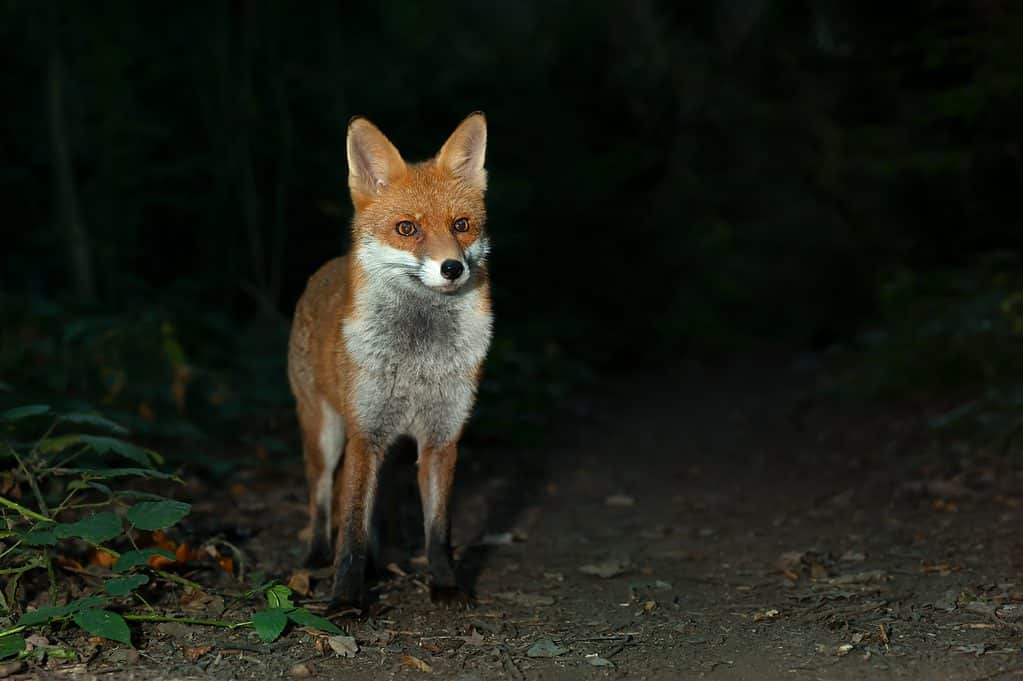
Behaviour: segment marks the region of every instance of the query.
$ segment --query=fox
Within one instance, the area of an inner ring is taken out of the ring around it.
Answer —
[[[452,554],[450,509],[459,441],[475,402],[483,364],[491,342],[493,322],[487,261],[490,252],[485,210],[487,125],[484,114],[476,111],[461,122],[432,159],[407,164],[391,141],[368,119],[355,116],[348,125],[346,144],[349,189],[353,207],[350,252],[325,263],[310,279],[296,306],[288,350],[288,380],[295,400],[309,493],[309,536],[305,564],[334,563],[330,607],[363,607],[365,575],[372,553],[374,503],[384,454],[399,439],[410,438],[415,441],[431,600],[435,602],[466,602],[469,593],[459,585]]]

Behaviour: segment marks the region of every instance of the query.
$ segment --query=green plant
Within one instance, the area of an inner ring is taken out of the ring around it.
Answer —
[[[11,463],[3,481],[7,493],[0,497],[0,512],[5,523],[0,531],[0,575],[6,582],[0,593],[0,610],[12,624],[0,631],[0,659],[25,654],[26,642],[23,633],[29,629],[72,624],[93,635],[131,645],[130,621],[172,622],[228,628],[252,627],[262,641],[276,640],[290,622],[335,634],[342,632],[329,621],[291,603],[291,589],[269,582],[243,595],[242,600],[264,593],[268,605],[246,622],[173,617],[158,612],[138,591],[156,579],[198,589],[201,585],[151,565],[153,557],[175,560],[175,554],[156,548],[138,546],[139,531],[163,530],[177,525],[190,511],[189,504],[150,493],[116,486],[114,481],[126,479],[181,482],[176,476],[156,469],[163,459],[155,452],[122,439],[128,432],[117,423],[93,413],[55,414],[48,405],[27,405],[0,413],[0,460]],[[99,576],[100,586],[58,605],[65,591],[53,563],[83,544],[100,555],[111,570]],[[22,612],[19,604],[25,595],[24,579],[45,572],[49,587],[49,605]],[[17,436],[46,419],[50,422],[40,436],[26,442]],[[85,426],[105,434],[69,431]],[[146,612],[130,612],[132,606],[141,606]],[[47,655],[61,655],[58,649],[47,649]],[[115,551],[114,544],[126,546],[127,550]],[[133,465],[117,466],[118,459]]]
[[[54,414],[48,405],[28,405],[0,413],[0,460],[12,464],[8,488],[18,496],[24,488],[31,502],[0,496],[4,523],[0,573],[7,579],[0,596],[0,607],[8,616],[17,611],[22,580],[33,571],[47,572],[51,605],[22,613],[13,627],[0,631],[0,658],[18,654],[25,648],[21,633],[27,629],[69,622],[92,634],[130,645],[131,640],[126,617],[111,609],[125,599],[136,597],[136,590],[150,581],[150,577],[187,582],[178,576],[150,567],[147,560],[154,555],[175,556],[155,549],[139,549],[135,544],[135,531],[170,528],[188,514],[190,505],[154,494],[112,487],[113,481],[125,478],[178,480],[175,476],[157,470],[155,465],[163,461],[157,453],[120,438],[128,432],[117,423],[92,413]],[[56,606],[59,590],[54,562],[58,554],[77,540],[106,555],[114,568],[93,593]],[[40,437],[28,442],[17,439],[19,434],[46,417],[50,423]],[[133,549],[122,554],[107,545],[114,541],[126,541]],[[88,427],[107,434],[66,432],[69,427]],[[131,467],[110,467],[113,460],[126,460]]]

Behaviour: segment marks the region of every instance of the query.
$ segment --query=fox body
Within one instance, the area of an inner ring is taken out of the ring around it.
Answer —
[[[310,498],[310,563],[329,557],[332,544],[335,573],[332,598],[335,605],[361,600],[378,474],[388,446],[406,435],[415,440],[432,592],[435,596],[459,595],[450,549],[449,503],[460,435],[474,402],[482,364],[490,343],[492,321],[486,260],[488,252],[484,208],[486,128],[483,114],[473,114],[460,124],[433,160],[407,165],[391,142],[370,122],[357,117],[349,126],[347,144],[350,189],[354,207],[351,252],[324,265],[310,280],[297,306],[289,345],[288,373],[300,423]]]

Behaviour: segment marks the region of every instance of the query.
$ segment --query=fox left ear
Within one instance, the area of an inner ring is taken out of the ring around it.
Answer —
[[[482,191],[486,189],[486,171],[484,167],[487,138],[486,118],[482,112],[475,112],[466,118],[456,129],[444,144],[436,158],[438,165],[454,176]]]

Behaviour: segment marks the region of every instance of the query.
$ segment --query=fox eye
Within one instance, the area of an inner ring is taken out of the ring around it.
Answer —
[[[416,233],[417,229],[414,223],[408,220],[404,220],[397,223],[396,230],[401,236],[409,237]]]
[[[464,232],[468,231],[469,227],[469,223],[468,218],[463,217],[455,220],[453,224],[453,229],[458,232]]]

